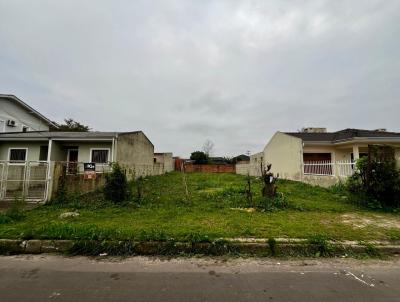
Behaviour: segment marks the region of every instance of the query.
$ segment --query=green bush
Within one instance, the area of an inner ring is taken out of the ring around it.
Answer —
[[[396,163],[394,159],[379,160],[371,159],[365,157],[359,159],[356,164],[356,171],[353,176],[348,179],[346,186],[349,191],[353,196],[356,202],[364,206],[376,208],[398,208],[400,205],[400,172],[396,167]]]
[[[130,196],[130,192],[128,182],[126,176],[124,172],[118,163],[114,163],[112,166],[112,171],[106,175],[106,180],[104,190],[104,195],[106,200],[112,201],[115,203],[120,203],[128,200]]]
[[[256,206],[261,209],[265,211],[274,211],[279,210],[288,209],[290,206],[289,202],[285,199],[284,195],[278,193],[276,196],[271,198],[262,196],[257,199],[256,200]]]
[[[268,245],[272,256],[276,256],[277,252],[276,247],[277,243],[275,239],[273,238],[269,238],[268,241]]]
[[[316,254],[314,255],[317,257],[322,256],[326,256],[330,255],[332,251],[332,247],[330,243],[329,244],[329,239],[328,237],[324,235],[319,234],[314,236],[313,236],[308,239],[309,244],[312,245],[316,246],[317,250]]]
[[[23,209],[25,204],[24,200],[15,199],[10,208],[5,211],[4,213],[0,213],[0,224],[4,224],[12,222],[21,220],[26,217]]]
[[[4,213],[0,213],[0,224],[4,224],[12,222],[12,219],[9,217]]]

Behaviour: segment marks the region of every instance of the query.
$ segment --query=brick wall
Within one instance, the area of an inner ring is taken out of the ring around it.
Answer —
[[[213,173],[235,173],[235,166],[233,165],[227,165],[209,164],[201,165],[189,164],[185,164],[185,171],[188,172],[192,172]]]

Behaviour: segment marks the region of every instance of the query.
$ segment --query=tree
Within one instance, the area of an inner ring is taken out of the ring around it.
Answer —
[[[65,120],[64,118],[64,123],[59,125],[59,127],[58,131],[75,132],[87,132],[91,130],[89,126],[82,124],[81,123],[76,121],[71,118],[66,118]]]
[[[400,208],[400,172],[396,166],[395,151],[393,147],[380,145],[370,145],[369,148],[368,157],[363,157],[357,160],[355,172],[347,181],[347,187],[350,192],[357,197],[360,203],[369,207],[390,208]]]
[[[211,140],[207,139],[204,143],[202,149],[202,150],[207,156],[211,156],[213,151],[214,145],[214,144]]]
[[[200,151],[196,151],[192,153],[191,154],[190,159],[195,161],[195,164],[207,164],[208,162],[208,155],[204,152]]]
[[[112,201],[116,203],[121,203],[129,199],[130,193],[128,182],[125,174],[122,168],[117,162],[112,165],[112,172],[106,175],[106,179],[104,189],[104,193],[106,200]]]

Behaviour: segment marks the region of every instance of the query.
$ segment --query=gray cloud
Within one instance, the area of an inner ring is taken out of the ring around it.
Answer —
[[[192,150],[200,148],[206,139],[214,140],[216,153],[220,155],[233,155],[247,151],[258,152],[276,130],[295,130],[308,125],[326,126],[333,131],[346,127],[378,128],[383,127],[399,131],[398,116],[400,109],[400,63],[398,59],[400,43],[400,2],[395,0],[367,1],[105,1],[50,1],[0,0],[0,92],[15,94],[54,120],[72,117],[89,124],[96,130],[144,130],[159,151],[172,151],[181,155],[188,155]]]

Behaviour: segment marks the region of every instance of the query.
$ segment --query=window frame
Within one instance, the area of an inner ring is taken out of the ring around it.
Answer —
[[[39,161],[42,162],[47,161],[49,157],[49,146],[47,145],[40,145],[39,148]],[[41,155],[42,148],[47,148],[46,159],[41,159],[41,157],[42,153]]]
[[[27,163],[28,155],[28,148],[26,147],[9,147],[8,152],[8,162],[14,164],[21,165],[25,165],[26,161]],[[11,150],[25,150],[25,159],[22,163],[22,161],[17,161],[11,160]]]
[[[105,151],[109,152],[107,154],[107,161],[104,163],[97,163],[96,161],[96,165],[107,165],[110,161],[110,156],[111,148],[90,148],[90,162],[93,162],[93,151]]]
[[[0,133],[5,132],[6,132],[6,120],[0,119],[0,122],[3,122],[3,129],[0,129]]]

